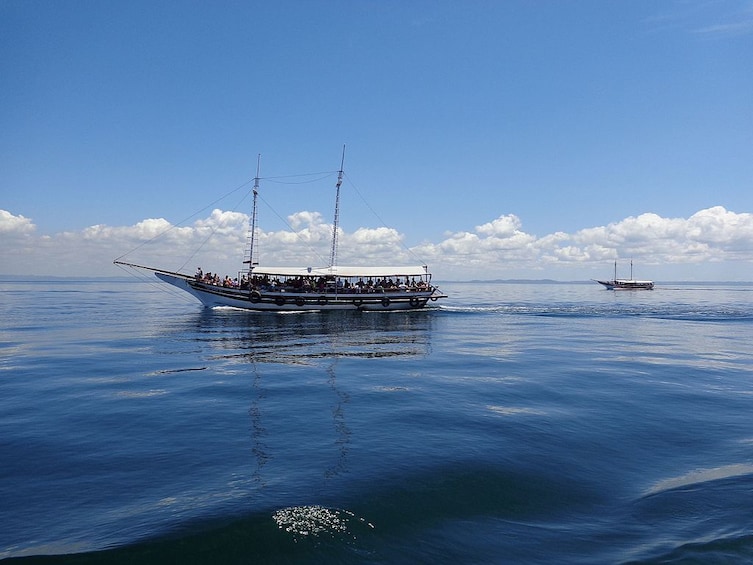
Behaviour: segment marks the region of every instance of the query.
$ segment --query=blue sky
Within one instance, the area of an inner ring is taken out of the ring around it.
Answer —
[[[159,260],[203,238],[201,228],[220,218],[242,231],[245,216],[192,214],[253,177],[258,153],[262,153],[262,177],[337,170],[343,143],[348,145],[341,222],[344,261],[427,261],[440,278],[586,278],[611,274],[611,261],[634,258],[645,278],[753,280],[753,2],[726,0],[704,2],[602,1],[431,1],[133,2],[0,0],[0,233],[5,241],[0,257],[0,274],[119,274],[110,262],[163,227],[191,219],[163,245],[173,250],[140,251],[131,259]],[[290,228],[276,220],[279,214],[323,249],[332,214],[334,179],[308,185],[262,183],[263,199],[275,212],[260,211],[267,264],[303,259],[289,256]],[[242,251],[232,238],[206,258],[205,270],[234,270]],[[229,213],[236,204],[222,201],[217,210]]]

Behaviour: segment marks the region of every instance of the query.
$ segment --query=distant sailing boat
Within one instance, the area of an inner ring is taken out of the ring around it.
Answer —
[[[637,280],[633,279],[633,263],[631,259],[630,266],[630,279],[617,279],[617,260],[614,264],[614,279],[605,281],[593,279],[608,290],[653,290],[654,286],[654,282],[650,280]]]
[[[251,310],[279,311],[318,310],[409,310],[423,308],[430,302],[446,297],[432,282],[427,266],[371,266],[349,267],[337,265],[337,249],[340,189],[342,182],[345,151],[343,146],[343,156],[336,184],[336,195],[330,259],[328,267],[264,267],[259,265],[256,255],[255,244],[259,182],[259,159],[253,190],[253,209],[250,224],[250,242],[248,255],[244,263],[249,267],[240,273],[236,280],[209,278],[201,272],[192,275],[115,260],[115,264],[152,271],[159,279],[191,294],[207,307],[226,306]]]

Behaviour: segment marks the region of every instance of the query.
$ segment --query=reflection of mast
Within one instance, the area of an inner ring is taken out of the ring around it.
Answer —
[[[256,459],[257,466],[252,475],[255,482],[259,483],[262,486],[266,485],[262,475],[262,469],[270,457],[267,452],[267,447],[263,440],[266,430],[262,423],[260,405],[265,396],[265,392],[261,387],[261,378],[257,370],[257,366],[256,362],[252,360],[253,372],[253,385],[256,395],[249,409],[249,415],[251,419],[253,446],[252,451]]]
[[[349,395],[345,392],[340,391],[337,386],[335,367],[338,360],[335,353],[332,363],[328,366],[326,370],[329,376],[328,382],[336,397],[336,403],[332,408],[332,412],[336,437],[335,444],[339,449],[339,457],[336,463],[330,467],[325,472],[325,480],[338,475],[346,469],[346,462],[351,433],[345,421],[344,409],[344,405],[348,403],[350,399]]]
[[[337,243],[338,235],[339,211],[340,189],[342,182],[344,164],[345,150],[345,145],[343,145],[342,157],[340,170],[338,172],[338,179],[336,185],[336,194],[335,209],[333,223],[332,241],[330,259],[330,267],[336,266]]]
[[[251,451],[256,459],[256,468],[252,474],[254,481],[263,487],[265,483],[261,470],[271,458],[267,450],[267,445],[264,441],[264,436],[267,435],[267,430],[264,426],[261,416],[261,406],[267,394],[262,385],[258,364],[252,351],[248,356],[253,374],[253,381],[251,385],[255,394],[250,406],[248,409],[248,414],[251,418],[251,437],[253,444]]]

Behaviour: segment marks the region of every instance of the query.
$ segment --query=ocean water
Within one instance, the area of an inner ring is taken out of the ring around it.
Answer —
[[[611,292],[592,284],[447,283],[440,286],[451,297],[419,312],[257,314],[227,309],[204,310],[198,302],[157,282],[0,281],[0,559],[37,563],[753,563],[753,285],[659,285],[655,291]]]

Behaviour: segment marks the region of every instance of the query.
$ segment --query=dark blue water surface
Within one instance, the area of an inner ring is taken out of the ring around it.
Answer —
[[[193,299],[144,282],[6,281],[0,287],[0,557],[52,563],[739,563],[753,560],[753,285],[659,285],[655,291],[610,292],[594,284],[447,283],[441,286],[451,297],[424,311],[266,314],[204,309]]]

